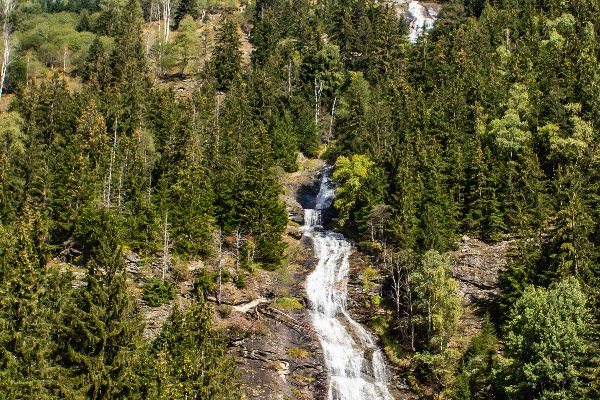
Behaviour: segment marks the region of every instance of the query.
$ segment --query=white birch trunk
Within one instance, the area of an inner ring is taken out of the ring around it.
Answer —
[[[0,0],[1,4],[2,12],[1,16],[3,21],[2,28],[2,41],[3,45],[2,58],[2,63],[0,67],[0,103],[1,105],[2,96],[7,70],[10,63],[11,47],[11,29],[9,23],[10,15],[14,8],[13,0]]]
[[[115,121],[115,127],[114,132],[113,145],[111,151],[111,157],[109,167],[107,195],[106,198],[106,204],[110,209],[111,203],[111,198],[112,178],[112,174],[115,158],[115,154],[117,142],[118,117]]]
[[[170,34],[171,10],[171,0],[163,0],[162,4],[163,24],[163,31],[164,43],[168,43],[169,38]]]
[[[163,259],[162,278],[164,281],[165,277],[168,264],[169,252],[168,253],[169,247],[168,222],[168,212],[166,212],[165,215],[164,235],[163,254]]]

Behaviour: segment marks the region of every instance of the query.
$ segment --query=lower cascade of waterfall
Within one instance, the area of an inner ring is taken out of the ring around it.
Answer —
[[[347,281],[351,248],[350,243],[341,234],[324,230],[321,224],[321,211],[331,206],[335,191],[330,179],[330,168],[323,171],[315,209],[305,209],[305,219],[304,234],[313,240],[315,254],[318,260],[317,266],[307,279],[306,286],[308,298],[311,306],[311,317],[314,328],[319,334],[329,378],[328,400],[385,400],[392,399],[387,386],[388,377],[381,350],[377,347],[373,338],[368,331],[351,318],[347,310]]]

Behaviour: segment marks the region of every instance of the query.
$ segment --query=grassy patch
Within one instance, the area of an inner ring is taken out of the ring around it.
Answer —
[[[308,351],[302,348],[298,347],[293,347],[287,350],[287,354],[293,357],[298,359],[303,360],[307,359],[309,355]]]
[[[303,308],[303,306],[297,298],[293,297],[281,297],[276,300],[274,307],[280,310],[286,311],[295,310],[299,310]]]

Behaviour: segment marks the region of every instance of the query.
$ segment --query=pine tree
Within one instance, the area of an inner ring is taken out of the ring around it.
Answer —
[[[149,88],[146,59],[143,44],[141,38],[141,11],[139,0],[129,0],[119,20],[117,33],[114,48],[109,61],[112,83],[117,90],[118,98],[119,128],[130,136],[136,129],[140,128],[142,117],[146,109],[146,101]]]
[[[75,29],[79,32],[91,32],[92,30],[92,25],[91,25],[89,13],[87,9],[83,9],[81,12],[80,20],[77,25]]]
[[[82,69],[80,72],[81,79],[85,82],[90,82],[92,86],[97,88],[97,90],[104,90],[111,79],[111,72],[109,66],[109,57],[99,36],[96,36],[90,47]]]
[[[181,0],[177,5],[174,15],[173,22],[173,29],[178,30],[181,22],[186,16],[190,16],[193,20],[197,19],[200,15],[201,5],[199,0]]]
[[[184,160],[175,173],[175,181],[171,189],[171,201],[172,207],[170,211],[172,226],[172,235],[175,251],[185,255],[200,256],[208,254],[210,250],[211,233],[213,226],[213,210],[214,194],[208,171],[205,165],[206,161],[201,149],[201,144],[198,137],[192,137],[191,143],[188,143]]]
[[[228,90],[233,82],[241,71],[241,63],[240,40],[237,28],[231,17],[224,16],[216,35],[216,44],[214,48],[211,63],[215,79],[220,90]]]
[[[234,361],[227,354],[226,343],[223,336],[211,328],[211,312],[201,296],[187,311],[180,311],[177,306],[160,335],[153,343],[153,350],[152,354],[154,369],[151,382],[146,389],[145,398],[152,399],[185,399],[194,398],[210,400],[233,400],[239,398],[239,384],[237,380]]]
[[[451,336],[458,327],[461,310],[461,300],[458,290],[458,282],[452,278],[448,258],[434,250],[429,250],[423,256],[419,266],[412,275],[411,282],[415,298],[415,322],[420,329],[421,336],[425,339],[425,347],[437,352],[443,352]]]
[[[73,304],[60,323],[60,363],[65,372],[59,379],[60,394],[66,397],[84,397],[92,399],[111,399],[117,397],[127,397],[137,389],[132,369],[133,355],[136,351],[142,328],[137,311],[127,290],[125,265],[119,243],[115,218],[106,210],[94,210],[87,213],[79,223],[77,234],[86,244],[89,254],[86,276],[86,286],[75,293]]]
[[[0,227],[2,240],[0,254],[0,323],[3,328],[0,334],[0,397],[6,398],[41,399],[53,398],[53,392],[60,369],[53,361],[57,345],[55,320],[60,319],[70,297],[71,276],[50,269],[46,264],[47,250],[47,230],[39,213],[26,206],[18,222],[12,227]]]

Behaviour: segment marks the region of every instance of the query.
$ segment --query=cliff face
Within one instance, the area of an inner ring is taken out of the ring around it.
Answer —
[[[304,217],[303,208],[309,207],[318,190],[317,182],[320,169],[325,165],[322,160],[308,160],[299,156],[300,171],[282,176],[284,190],[283,197],[290,221],[286,234],[288,264],[279,271],[254,271],[248,279],[249,287],[240,292],[231,285],[224,291],[223,302],[232,304],[231,310],[217,313],[217,325],[225,328],[232,340],[232,353],[237,359],[246,399],[325,399],[327,391],[327,381],[322,352],[318,338],[311,328],[305,290],[305,279],[312,271],[314,261],[310,249],[310,242],[304,239],[300,230]],[[292,306],[286,304],[295,302],[299,303]],[[217,310],[225,308],[217,306]]]
[[[459,242],[455,243],[454,250],[446,252],[451,261],[453,278],[457,280],[462,298],[463,312],[461,319],[461,327],[451,341],[451,346],[463,352],[473,336],[479,332],[486,312],[492,312],[499,293],[499,272],[506,268],[514,242],[508,240],[495,243],[487,243],[480,240],[463,236]],[[355,248],[351,260],[349,287],[349,308],[353,317],[364,325],[371,325],[378,316],[386,316],[389,311],[369,303],[376,296],[381,295],[386,290],[383,279],[377,274],[372,274],[375,268],[370,257]],[[420,398],[409,387],[406,377],[408,371],[412,369],[409,355],[400,366],[389,363],[391,372],[390,387],[393,391],[394,399],[404,400]]]
[[[490,244],[463,235],[461,242],[456,243],[457,249],[448,253],[453,261],[453,277],[459,281],[459,287],[464,299],[462,305],[484,306],[494,301],[497,296],[499,291],[498,282],[498,273],[507,266],[507,260],[508,252],[514,244],[510,241],[503,241],[496,243]]]
[[[231,313],[225,318],[221,318],[220,325],[225,328],[233,341],[232,353],[237,359],[246,399],[287,399],[292,398],[323,399],[326,392],[327,377],[323,369],[323,359],[317,336],[311,330],[307,312],[300,289],[302,282],[309,271],[299,270],[294,274],[295,282],[290,289],[287,298],[299,299],[303,307],[299,310],[282,310],[277,307],[278,302],[262,298],[233,307]]]

